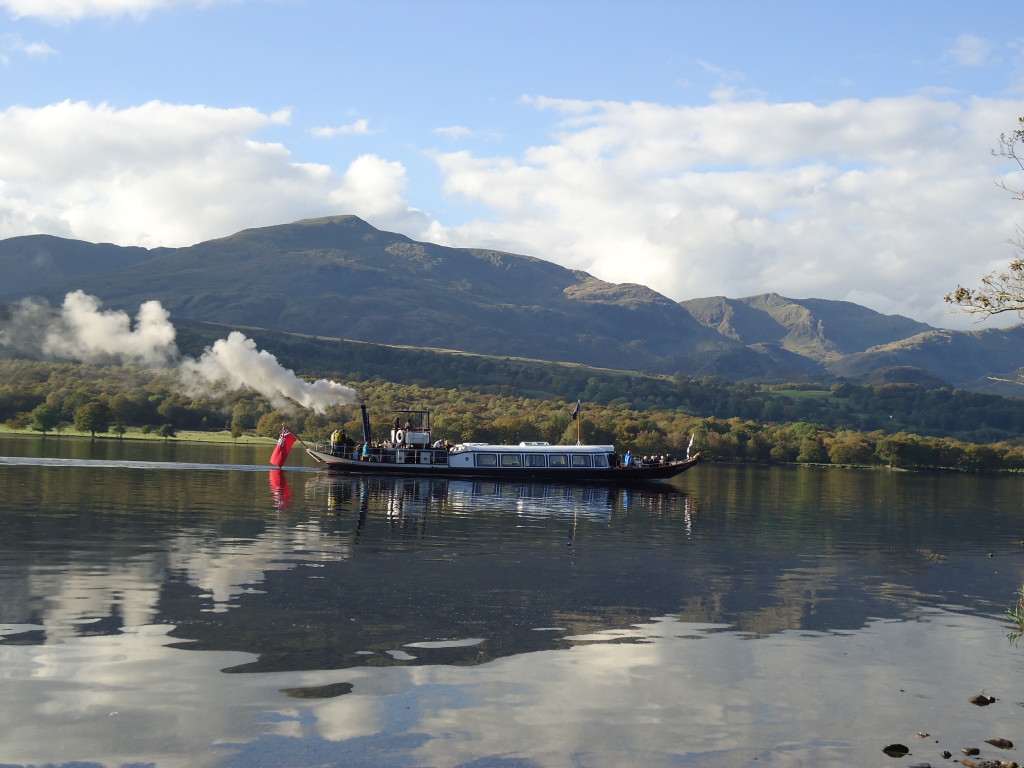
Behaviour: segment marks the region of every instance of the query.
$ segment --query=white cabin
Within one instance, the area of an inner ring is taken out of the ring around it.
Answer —
[[[469,443],[454,446],[449,455],[449,465],[453,468],[484,468],[495,469],[538,468],[576,469],[609,468],[616,448],[610,445],[553,446],[547,443],[521,443],[517,445],[494,445],[479,443]]]

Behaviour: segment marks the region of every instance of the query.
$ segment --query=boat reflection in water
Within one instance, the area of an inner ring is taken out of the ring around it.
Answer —
[[[325,472],[314,482],[307,484],[307,493],[325,500],[328,511],[338,514],[358,512],[358,529],[362,528],[368,517],[383,517],[392,523],[407,522],[423,525],[432,517],[516,516],[524,518],[585,518],[596,522],[609,521],[615,514],[628,514],[631,508],[640,505],[648,512],[681,507],[686,510],[686,527],[689,528],[689,499],[683,491],[668,484],[652,484],[648,487],[587,486],[583,485],[491,480],[467,480],[370,476],[343,476]]]

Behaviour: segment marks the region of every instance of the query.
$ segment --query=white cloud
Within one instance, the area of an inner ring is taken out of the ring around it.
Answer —
[[[609,281],[645,283],[677,300],[712,295],[744,296],[773,290],[789,296],[858,300],[875,296],[872,306],[947,326],[958,323],[946,313],[941,297],[959,283],[975,285],[982,275],[1011,258],[1005,242],[1024,210],[992,183],[1010,171],[989,154],[996,137],[1024,113],[1024,102],[976,99],[964,105],[914,96],[866,101],[850,100],[821,105],[805,103],[728,102],[702,107],[669,107],[660,104],[529,100],[540,109],[555,110],[564,117],[554,142],[527,150],[521,157],[479,157],[465,151],[438,156],[448,194],[490,209],[494,215],[443,232],[450,244],[505,248],[585,270]]]
[[[24,45],[22,49],[27,55],[34,56],[46,56],[55,54],[57,52],[45,42],[32,42]]]
[[[724,81],[740,81],[745,79],[745,75],[741,72],[737,71],[731,71],[702,60],[697,60],[696,65],[706,72],[715,76]]]
[[[992,54],[992,46],[988,40],[972,34],[962,34],[956,39],[948,54],[960,65],[972,67],[979,67],[986,64]]]
[[[19,35],[13,34],[0,36],[0,64],[7,67],[14,57],[21,55],[33,57],[43,57],[56,54],[55,50],[48,44],[40,41],[26,42]]]
[[[315,127],[310,130],[311,134],[319,138],[332,138],[339,135],[367,135],[371,133],[368,119],[359,119],[352,123],[339,126],[329,127]]]
[[[414,237],[421,237],[429,225],[426,215],[409,206],[403,195],[407,182],[404,168],[401,163],[385,160],[373,155],[362,155],[351,162],[329,197],[332,211],[356,214],[381,229],[401,232]]]
[[[81,20],[88,17],[115,17],[125,15],[141,17],[156,9],[178,7],[201,7],[211,5],[217,2],[238,2],[242,0],[0,0],[0,8],[6,8],[11,15],[16,18],[30,17],[57,23]]]
[[[846,299],[945,326],[969,326],[968,319],[948,315],[941,298],[958,284],[976,286],[981,276],[1006,264],[1012,255],[1006,242],[1024,216],[1024,207],[994,184],[1024,188],[1024,174],[990,154],[999,134],[1014,127],[1024,108],[1022,100],[974,99],[963,103],[918,95],[901,98],[839,101],[825,104],[730,101],[696,107],[524,97],[521,103],[558,119],[551,141],[506,157],[465,151],[435,154],[455,217],[462,201],[481,218],[465,222],[435,221],[409,204],[407,166],[381,152],[364,154],[339,167],[299,162],[285,145],[258,140],[259,132],[287,126],[291,114],[151,102],[127,109],[69,101],[35,109],[14,106],[0,113],[0,237],[41,233],[128,245],[185,245],[254,227],[331,214],[355,214],[382,229],[453,245],[504,249],[583,269],[607,281],[644,283],[677,300],[714,295],[737,297],[773,291],[796,298]]]
[[[322,165],[298,163],[283,145],[257,141],[253,136],[262,129],[289,123],[289,112],[266,114],[250,108],[224,109],[153,102],[124,110],[78,102],[64,102],[37,109],[11,107],[0,114],[0,237],[44,233],[98,242],[152,246],[182,246],[252,227],[335,213],[354,213],[384,226],[410,225],[416,217],[398,194],[404,185],[404,169],[399,165],[359,158],[341,175]]]
[[[473,135],[472,131],[467,127],[459,125],[452,125],[454,126],[439,127],[434,129],[434,132],[440,135],[453,139],[458,139]]]
[[[475,130],[465,126],[459,125],[436,127],[433,132],[438,135],[442,136],[454,141],[462,139],[479,139],[492,142],[502,140],[505,135],[493,130]]]

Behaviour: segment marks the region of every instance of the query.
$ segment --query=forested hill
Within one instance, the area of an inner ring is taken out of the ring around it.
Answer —
[[[787,298],[773,294],[737,299],[699,299],[678,303],[643,285],[609,283],[537,258],[485,249],[449,248],[381,231],[354,216],[334,216],[254,229],[184,248],[141,249],[36,236],[0,240],[0,301],[36,295],[57,303],[71,290],[81,289],[133,314],[142,302],[157,299],[178,319],[390,344],[451,349],[488,355],[530,358],[693,377],[716,375],[732,380],[781,381],[835,381],[836,377],[859,378],[895,366],[914,381],[926,374],[962,388],[992,389],[991,376],[1010,379],[1024,363],[1024,346],[1012,331],[964,333],[941,331],[901,316],[887,316],[848,302]]]
[[[903,383],[921,371],[887,368],[876,371],[861,384],[772,384],[732,383],[720,377],[691,378],[595,368],[582,365],[391,346],[248,329],[260,348],[275,350],[282,364],[311,376],[349,381],[359,391],[374,381],[561,403],[579,396],[584,402],[645,412],[676,411],[696,416],[759,423],[814,423],[833,430],[903,432],[983,443],[1014,439],[1024,433],[1024,400],[944,388],[941,382],[922,374],[915,383]],[[194,356],[228,330],[211,324],[189,322],[180,327],[181,351]],[[417,407],[413,401],[402,407]]]

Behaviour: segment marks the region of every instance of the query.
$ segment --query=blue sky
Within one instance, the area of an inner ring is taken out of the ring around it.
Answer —
[[[1024,112],[1024,32],[1008,21],[1006,3],[984,2],[645,2],[358,2],[303,0],[0,0],[0,237],[39,233],[129,245],[185,245],[245,229],[322,215],[356,214],[379,228],[447,245],[489,247],[535,256],[615,282],[642,282],[677,300],[714,295],[737,297],[773,291],[795,298],[843,299],[947,327],[972,327],[969,319],[947,313],[940,297],[959,283],[973,285],[1014,256],[1006,242],[1024,219],[1024,206],[994,183],[1024,188],[1022,170],[990,155],[1000,133],[1014,129]]]

